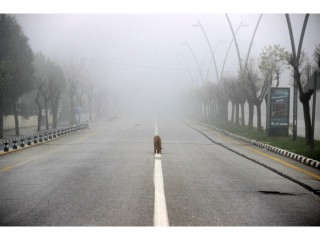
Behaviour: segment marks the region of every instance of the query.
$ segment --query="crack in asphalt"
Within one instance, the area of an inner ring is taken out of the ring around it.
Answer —
[[[222,147],[240,156],[257,164],[287,179],[288,180],[293,182],[301,186],[307,190],[318,196],[320,196],[320,192],[319,191],[304,183],[300,182],[300,181],[289,176],[265,164],[260,162],[241,153],[221,143],[217,142],[211,138],[206,134],[200,130],[191,126],[185,122],[181,120],[179,120],[183,123],[188,127],[196,131],[201,134],[213,143]]]

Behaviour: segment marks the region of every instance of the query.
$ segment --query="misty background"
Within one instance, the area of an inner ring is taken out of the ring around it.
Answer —
[[[16,19],[29,39],[29,43],[34,52],[41,52],[61,66],[70,61],[82,62],[85,74],[85,79],[97,89],[105,89],[105,94],[114,102],[116,114],[139,112],[154,114],[159,112],[173,113],[179,109],[183,92],[190,88],[202,85],[200,73],[195,60],[199,63],[203,75],[207,81],[216,82],[215,71],[212,63],[211,52],[205,37],[200,27],[195,26],[200,22],[215,53],[217,68],[220,73],[229,44],[232,39],[232,35],[225,14],[114,14],[15,14]],[[290,39],[285,14],[276,14],[264,14],[257,31],[253,44],[250,56],[258,59],[263,48],[270,45],[278,44],[291,53]],[[259,14],[228,14],[234,29],[243,21],[243,25],[236,36],[239,45],[241,57],[245,59]],[[319,26],[320,22],[320,14],[311,14],[308,23],[303,44],[303,49],[311,60],[315,48],[320,38]],[[229,53],[225,67],[224,74],[237,75],[239,64],[234,43]],[[290,14],[297,46],[303,22],[304,14]],[[280,87],[289,87],[293,77],[289,68],[280,77]],[[299,112],[297,117],[303,121],[302,104],[298,101]],[[318,110],[316,119],[320,118]],[[291,89],[291,101],[293,95]],[[292,110],[289,117],[292,118]],[[262,110],[263,116],[266,111]]]

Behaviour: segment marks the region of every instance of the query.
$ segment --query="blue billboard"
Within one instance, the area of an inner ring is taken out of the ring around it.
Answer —
[[[290,88],[274,88],[274,87],[270,89],[270,125],[269,125],[271,128],[276,127],[283,127],[288,128],[289,124],[289,118],[290,96]]]

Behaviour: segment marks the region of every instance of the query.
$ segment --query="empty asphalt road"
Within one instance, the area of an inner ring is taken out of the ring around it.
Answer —
[[[0,155],[0,226],[162,226],[320,226],[320,171],[313,168],[233,139],[190,120],[181,120],[166,116],[149,117],[145,116],[129,116],[106,121],[97,121],[88,128],[49,142],[10,154]],[[153,153],[153,137],[156,132],[161,136],[163,144],[163,152],[160,156]]]

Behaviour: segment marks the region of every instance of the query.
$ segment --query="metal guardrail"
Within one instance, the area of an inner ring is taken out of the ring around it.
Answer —
[[[58,129],[53,129],[42,131],[27,135],[18,137],[17,138],[5,139],[1,141],[0,142],[0,146],[3,145],[3,151],[5,152],[9,152],[11,147],[12,150],[18,149],[18,144],[20,148],[24,148],[27,144],[27,146],[33,145],[57,138],[64,135],[76,132],[79,130],[84,129],[89,127],[88,123],[84,124],[78,124],[70,127]]]

